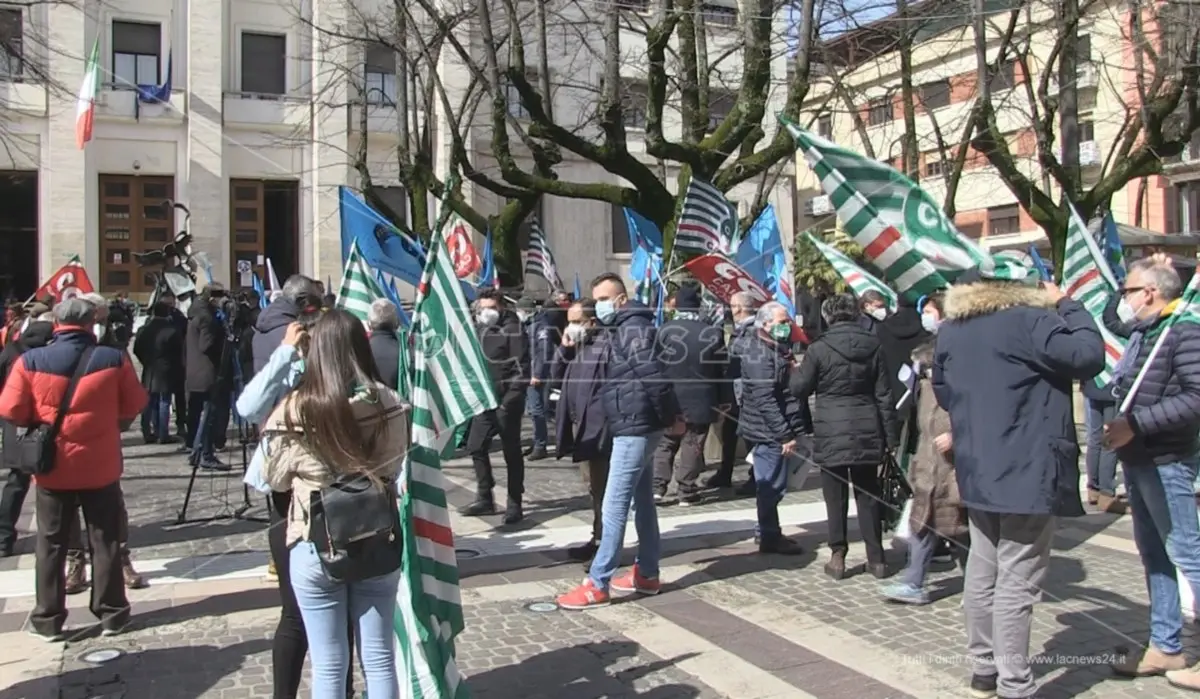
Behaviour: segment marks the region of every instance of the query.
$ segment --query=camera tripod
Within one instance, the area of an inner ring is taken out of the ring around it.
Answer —
[[[250,487],[242,482],[242,503],[231,510],[226,502],[226,510],[216,515],[205,517],[188,519],[187,514],[198,473],[203,465],[208,437],[218,427],[214,424],[219,410],[214,403],[223,397],[221,387],[231,384],[229,380],[231,374],[233,390],[229,397],[230,401],[243,389],[244,383],[240,365],[236,356],[237,337],[233,332],[232,319],[223,320],[225,337],[214,389],[204,403],[189,455],[189,463],[192,468],[184,500],[175,524],[198,523],[231,519],[261,523],[269,523],[266,519],[259,517],[249,517],[245,515],[254,506],[250,497]],[[254,427],[236,417],[241,469],[243,477],[249,468],[249,450],[257,445],[257,433]],[[221,427],[228,428],[227,422]]]

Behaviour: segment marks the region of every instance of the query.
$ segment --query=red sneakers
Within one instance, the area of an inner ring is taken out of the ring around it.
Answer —
[[[646,595],[657,595],[661,590],[661,582],[659,578],[648,578],[641,576],[636,565],[627,573],[614,577],[610,584],[611,589],[618,592],[627,593],[635,592]]]
[[[610,605],[610,597],[608,593],[596,587],[589,576],[580,585],[569,592],[558,597],[556,601],[560,608],[567,610],[582,610]]]

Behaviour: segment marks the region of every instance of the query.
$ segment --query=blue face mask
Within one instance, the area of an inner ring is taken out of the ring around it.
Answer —
[[[596,316],[600,323],[605,324],[610,324],[615,318],[618,311],[614,300],[601,300],[596,302],[595,307]]]

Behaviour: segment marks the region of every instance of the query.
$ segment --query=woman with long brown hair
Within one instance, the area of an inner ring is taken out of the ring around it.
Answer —
[[[312,698],[317,699],[344,699],[350,652],[346,629],[348,621],[355,627],[367,692],[374,699],[398,699],[392,620],[395,608],[399,571],[346,583],[326,572],[327,562],[318,554],[309,525],[322,492],[338,481],[352,480],[395,493],[391,488],[408,446],[407,407],[396,392],[382,384],[363,325],[356,317],[339,310],[328,310],[312,328],[304,373],[297,388],[275,409],[264,426],[265,444],[264,479],[275,491],[292,491],[286,531],[292,586],[303,617],[312,665]]]

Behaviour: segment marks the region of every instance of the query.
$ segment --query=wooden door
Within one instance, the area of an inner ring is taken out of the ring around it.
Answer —
[[[231,289],[252,287],[252,273],[258,275],[260,279],[266,281],[265,258],[265,233],[263,180],[231,180],[231,243]]]
[[[148,293],[153,290],[155,268],[140,268],[133,256],[134,252],[141,253],[161,248],[173,240],[173,212],[162,206],[163,202],[174,197],[174,182],[171,176],[103,175],[99,176],[100,204],[100,269],[99,290],[103,293],[127,292],[134,293]]]

